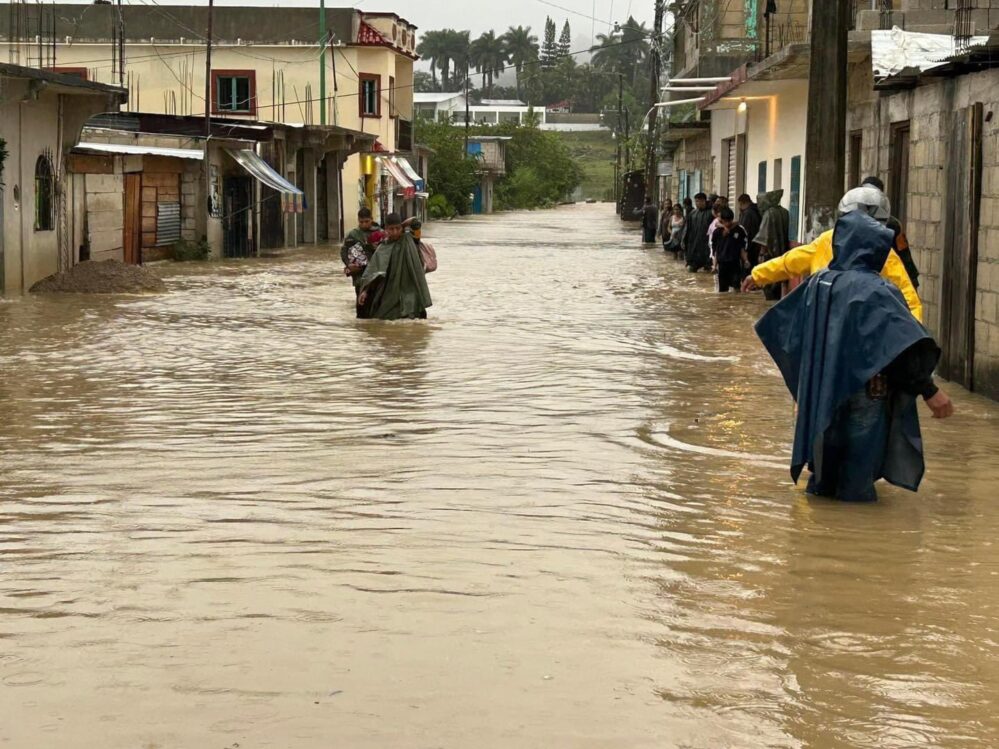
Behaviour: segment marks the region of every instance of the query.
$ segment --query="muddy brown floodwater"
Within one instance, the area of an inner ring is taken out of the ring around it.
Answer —
[[[460,748],[983,747],[999,745],[999,503],[999,407],[981,398],[956,391],[959,416],[946,423],[924,423],[929,475],[919,496],[885,487],[875,507],[811,501],[789,485],[786,467],[792,415],[789,399],[750,328],[764,306],[759,297],[714,296],[706,276],[691,277],[659,251],[641,249],[606,206],[582,206],[432,226],[442,269],[430,279],[436,304],[427,323],[359,323],[352,318],[352,295],[328,249],[281,259],[170,268],[164,296],[104,298],[61,296],[0,301],[0,746],[22,748]]]

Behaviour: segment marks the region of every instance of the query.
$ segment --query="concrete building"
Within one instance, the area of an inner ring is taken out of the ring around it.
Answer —
[[[460,117],[463,121],[466,104],[466,98],[464,93],[414,93],[413,97],[414,103],[414,116],[433,120],[438,122],[449,123]]]
[[[494,212],[494,190],[496,181],[506,175],[506,144],[513,138],[501,136],[472,136],[468,142],[468,153],[476,158],[479,163],[478,172],[480,179],[480,183],[475,189],[473,200],[473,214],[490,214]]]
[[[309,148],[322,154],[321,163],[342,164],[351,154],[370,147],[375,137],[330,126],[293,126],[213,117],[211,136],[207,143],[210,195],[205,195],[204,160],[206,149],[203,117],[117,113],[91,119],[70,159],[70,169],[85,199],[78,209],[88,230],[81,239],[79,259],[112,258],[135,264],[170,257],[177,241],[195,242],[204,237],[217,257],[248,257],[267,250],[325,241],[340,232],[341,212],[338,200],[327,200],[328,193],[335,195],[339,169],[317,171],[314,184],[298,187],[281,176],[285,155]],[[94,233],[96,214],[102,225],[117,227],[117,231]],[[308,210],[308,195],[318,196],[312,210]]]
[[[72,266],[78,236],[82,230],[73,207],[82,197],[67,178],[67,157],[88,119],[99,113],[116,110],[127,100],[127,92],[116,87],[82,80],[77,77],[3,63],[0,67],[0,136],[6,156],[0,163],[0,292],[5,294],[25,291],[41,278]]]
[[[483,99],[480,104],[469,106],[469,121],[474,125],[493,125],[510,123],[520,125],[527,124],[533,117],[533,122],[543,128],[546,122],[546,115],[544,107],[535,108],[519,100],[499,100]],[[466,122],[464,109],[455,113],[452,120],[455,124],[462,124]]]
[[[945,350],[939,374],[993,397],[999,397],[999,193],[999,133],[994,126],[993,110],[999,109],[999,46],[972,47],[945,63],[938,57],[906,63],[906,55],[928,43],[953,50],[956,36],[974,39],[999,26],[999,10],[965,2],[959,11],[929,0],[903,0],[890,8],[869,9],[858,3],[850,34],[845,190],[871,174],[884,180],[896,216],[902,221],[920,273],[920,289],[927,324]],[[811,52],[807,34],[803,39],[791,34],[789,43],[770,42],[758,59],[742,63],[698,103],[698,115],[670,130],[674,143],[674,189],[682,197],[692,164],[710,175],[701,189],[736,195],[783,187],[785,207],[790,210],[792,240],[806,240],[802,211],[808,189],[805,145]],[[899,45],[897,70],[885,78],[884,63],[872,54],[872,35],[879,51],[894,38]],[[935,39],[897,39],[911,32],[944,35]],[[807,15],[811,5],[781,6]]]
[[[394,14],[362,12],[352,8],[330,8],[326,13],[330,42],[322,65],[318,8],[216,7],[214,18],[214,42],[210,83],[211,113],[220,117],[315,127],[326,124],[375,136],[369,153],[352,155],[342,166],[342,174],[329,182],[327,213],[342,201],[345,230],[353,227],[358,207],[369,206],[378,216],[392,210],[412,184],[397,184],[396,175],[384,166],[386,156],[404,159],[413,154],[413,64],[416,57],[416,26]],[[115,6],[63,4],[44,7],[55,11],[56,27],[46,63],[93,81],[108,83],[124,80],[130,91],[130,111],[200,117],[205,111],[205,38],[208,22],[206,6],[125,5],[122,9],[124,67],[112,42],[112,31],[120,26]],[[338,165],[323,162],[322,152],[306,144],[285,156],[281,175],[305,191],[313,225],[323,225],[317,192],[312,193],[309,186],[337,171]],[[7,12],[0,15],[0,57],[31,61],[34,39],[19,39]],[[306,230],[302,242],[325,241],[321,231]],[[320,70],[326,69],[326,98],[321,97]],[[27,28],[36,28],[28,18]]]

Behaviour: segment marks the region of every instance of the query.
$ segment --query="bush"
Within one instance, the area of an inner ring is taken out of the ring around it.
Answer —
[[[542,131],[536,127],[523,127],[512,123],[491,128],[479,128],[488,134],[507,136],[511,138],[507,143],[507,176],[497,184],[498,201],[501,208],[535,208],[551,206],[569,197],[582,180],[582,171],[558,133]]]
[[[428,199],[427,208],[430,218],[435,219],[443,219],[453,217],[456,213],[455,209],[443,194],[437,194]]]
[[[180,240],[173,245],[173,259],[178,262],[191,261],[202,261],[207,260],[211,253],[211,247],[205,238],[196,242],[185,240]]]
[[[428,186],[432,198],[443,198],[435,202],[440,210],[448,209],[446,216],[450,217],[456,213],[467,214],[472,210],[469,196],[474,190],[479,181],[476,171],[477,166],[475,160],[466,154],[463,130],[450,125],[421,119],[417,124],[415,136],[417,142],[434,150],[429,163]]]

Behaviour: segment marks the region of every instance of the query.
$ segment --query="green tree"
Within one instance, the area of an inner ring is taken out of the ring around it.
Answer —
[[[566,20],[562,29],[558,44],[557,52],[559,59],[565,58],[569,56],[571,51],[571,31],[569,21]]]
[[[463,129],[454,127],[448,124],[422,120],[418,124],[416,136],[419,143],[433,149],[434,153],[429,163],[428,186],[432,199],[439,208],[441,213],[448,214],[456,212],[463,214],[469,213],[472,207],[468,197],[474,190],[479,180],[476,172],[477,166],[475,160],[465,152]],[[441,199],[447,201],[442,206]]]
[[[599,43],[593,50],[592,64],[603,72],[624,76],[631,86],[637,85],[639,73],[644,74],[647,61],[651,52],[648,29],[631,17],[623,27],[609,35],[601,34],[597,36]]]
[[[538,62],[539,48],[537,37],[531,34],[531,27],[511,26],[503,36],[507,57],[514,66],[516,71],[517,93],[517,99],[522,98],[522,77],[526,66]]]
[[[547,69],[553,66],[557,56],[556,28],[555,23],[550,17],[546,17],[546,22],[544,42],[541,48],[540,59],[542,68]]]
[[[442,30],[426,32],[417,46],[417,51],[420,56],[430,61],[430,66],[434,87],[438,86],[437,71],[441,70],[445,89],[448,89],[448,79],[450,60],[447,56],[446,39],[446,31]]]
[[[447,58],[451,62],[453,69],[453,74],[450,81],[450,87],[445,90],[454,91],[460,90],[464,86],[471,60],[471,47],[470,32],[447,29],[445,33],[445,46]]]
[[[414,92],[419,93],[435,93],[440,91],[440,87],[435,77],[428,73],[421,71],[414,72]]]
[[[507,136],[512,139],[507,142],[506,157],[507,176],[497,184],[496,195],[499,208],[531,209],[553,205],[569,196],[582,180],[582,171],[557,133],[543,131],[535,127],[524,127],[510,123],[483,129],[490,134]]]
[[[484,33],[471,44],[470,58],[476,69],[482,76],[482,88],[486,90],[488,96],[492,96],[492,89],[495,76],[502,73],[508,61],[506,47],[502,39],[496,36],[492,30]]]

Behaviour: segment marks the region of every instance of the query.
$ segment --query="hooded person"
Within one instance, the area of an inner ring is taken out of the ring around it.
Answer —
[[[401,218],[393,212],[385,220],[386,240],[380,245],[371,258],[360,280],[358,302],[359,307],[365,308],[367,317],[384,320],[409,319],[426,319],[428,309],[432,304],[423,263],[416,243],[411,235],[404,232]]]
[[[765,262],[784,255],[790,248],[790,239],[789,235],[790,219],[789,211],[781,206],[781,202],[784,192],[781,188],[758,195],[757,202],[761,217],[758,230],[752,241],[758,262]],[[780,282],[763,285],[765,297],[770,300],[780,299]]]
[[[761,263],[754,267],[743,283],[742,291],[747,291],[779,284],[792,278],[815,274],[828,266],[834,255],[833,242],[834,230],[829,230],[818,236],[813,242],[787,251]],[[923,314],[922,303],[902,261],[893,249],[881,271],[881,275],[901,291],[911,312],[916,319],[921,321]],[[879,220],[890,220],[890,203],[883,192],[872,186],[857,188],[864,191],[864,200],[871,204],[880,203]],[[755,241],[760,242],[760,234]]]
[[[756,325],[758,335],[776,363],[798,408],[791,462],[791,478],[796,482],[806,465],[811,472],[807,493],[850,501],[876,501],[875,482],[881,479],[916,492],[925,471],[916,397],[923,396],[936,418],[945,418],[954,412],[949,398],[933,384],[932,375],[941,351],[926,329],[912,316],[899,289],[879,276],[892,248],[893,232],[874,216],[883,212],[880,205],[870,205],[861,190],[849,191],[841,203],[833,237],[834,257],[828,268],[820,271],[765,314]]]
[[[706,195],[699,192],[695,197],[695,208],[687,219],[684,237],[686,266],[690,272],[695,272],[703,268],[711,270],[711,265],[708,229],[714,220],[714,216]]]

